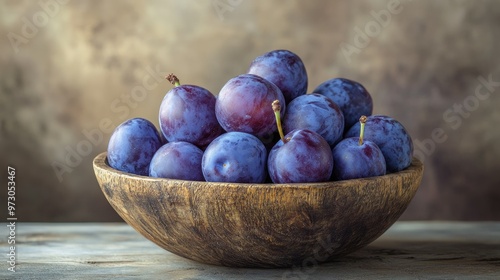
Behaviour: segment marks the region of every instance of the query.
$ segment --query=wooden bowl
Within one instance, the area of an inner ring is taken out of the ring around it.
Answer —
[[[410,167],[403,171],[383,176],[335,182],[295,184],[249,184],[187,181],[145,177],[122,172],[109,167],[105,152],[95,158],[93,164],[98,182],[109,203],[126,222],[145,237],[168,251],[192,260],[210,264],[238,267],[285,267],[322,263],[352,252],[368,244],[380,236],[397,220],[407,207],[417,190],[422,178],[423,164],[415,158]]]

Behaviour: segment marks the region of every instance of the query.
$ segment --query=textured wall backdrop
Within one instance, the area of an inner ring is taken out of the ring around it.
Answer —
[[[8,164],[17,168],[17,216],[23,221],[110,221],[119,219],[101,193],[92,170],[92,157],[105,150],[113,127],[130,117],[145,117],[157,124],[157,111],[164,94],[172,87],[162,76],[174,71],[183,82],[200,85],[216,94],[229,78],[245,72],[254,57],[274,49],[289,49],[303,57],[309,76],[309,91],[328,78],[345,77],[360,81],[374,97],[374,112],[393,116],[402,122],[413,136],[416,152],[425,161],[426,169],[422,185],[403,219],[500,219],[500,144],[500,95],[500,1],[488,1],[283,1],[214,0],[208,1],[83,1],[51,0],[31,1],[3,0],[0,4],[0,144],[0,175],[5,178]],[[1,187],[0,200],[6,201],[6,187]]]

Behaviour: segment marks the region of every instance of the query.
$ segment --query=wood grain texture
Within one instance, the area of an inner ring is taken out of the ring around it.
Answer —
[[[347,256],[340,257],[331,262],[320,264],[307,262],[291,268],[271,269],[247,269],[208,265],[188,260],[166,251],[144,238],[129,226],[123,223],[28,223],[22,222],[18,224],[16,244],[18,259],[17,272],[13,274],[4,267],[0,272],[0,279],[35,279],[39,280],[68,279],[122,279],[221,280],[243,280],[247,279],[258,280],[283,279],[305,280],[326,279],[378,279],[382,280],[403,279],[465,279],[496,280],[500,278],[500,222],[449,222],[445,221],[419,222],[398,221],[379,238],[367,246]],[[4,249],[7,245],[7,234],[1,234],[0,243]]]
[[[114,170],[106,164],[106,154],[102,153],[94,159],[95,173],[103,192],[111,205],[124,220],[145,237],[170,252],[202,263],[240,267],[288,267],[302,263],[306,260],[321,262],[329,261],[365,246],[381,235],[397,220],[409,204],[420,184],[424,166],[417,160],[405,171],[380,177],[327,183],[277,185],[271,184],[240,184],[197,182],[152,178],[132,175]]]

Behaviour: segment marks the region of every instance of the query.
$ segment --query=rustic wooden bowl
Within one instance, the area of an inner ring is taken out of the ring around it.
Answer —
[[[96,156],[93,165],[98,182],[109,203],[126,222],[145,237],[170,252],[189,259],[210,264],[239,267],[286,267],[321,263],[352,252],[368,244],[380,236],[397,220],[407,207],[420,184],[423,172],[423,164],[415,158],[408,169],[400,172],[378,177],[335,182],[296,184],[251,184],[200,182],[153,178],[125,173],[111,168],[106,161],[106,152]]]

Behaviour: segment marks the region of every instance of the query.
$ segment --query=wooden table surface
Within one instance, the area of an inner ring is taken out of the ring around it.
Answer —
[[[118,223],[25,223],[19,222],[16,226],[16,273],[8,271],[7,253],[8,248],[6,227],[4,222],[0,239],[3,259],[0,279],[210,279],[500,279],[500,222],[398,222],[382,236],[367,247],[331,263],[286,269],[240,269],[207,265],[198,263],[179,257],[160,248],[143,237],[126,224]]]

